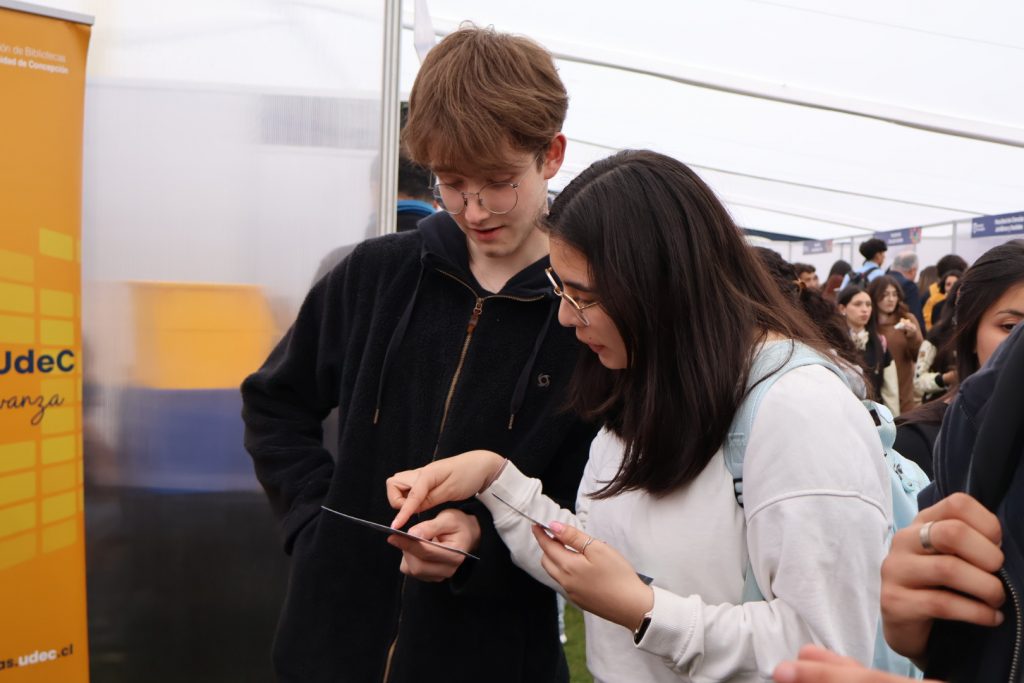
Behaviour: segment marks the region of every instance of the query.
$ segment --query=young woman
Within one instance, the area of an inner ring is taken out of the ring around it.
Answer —
[[[571,384],[571,405],[582,414],[606,425],[593,444],[573,514],[542,494],[540,481],[528,478],[496,452],[473,451],[393,476],[388,482],[389,501],[400,510],[392,525],[401,528],[413,512],[479,494],[516,563],[540,581],[561,592],[586,611],[588,666],[597,681],[761,681],[804,643],[819,643],[866,662],[872,658],[878,615],[879,566],[885,552],[890,492],[877,433],[868,414],[839,377],[818,364],[797,368],[780,377],[767,392],[749,430],[741,508],[721,448],[744,397],[755,355],[768,345],[802,343],[828,356],[829,350],[807,319],[776,288],[713,192],[685,165],[656,153],[631,150],[593,164],[560,193],[549,214],[553,287],[562,300],[558,322],[574,329],[583,347]],[[764,599],[744,603],[744,582],[748,566]],[[549,526],[552,538],[508,505]],[[654,578],[649,586],[638,574]]]
[[[886,339],[888,350],[894,362],[897,374],[900,413],[911,411],[918,403],[914,391],[915,362],[923,340],[921,331],[916,319],[910,312],[904,300],[904,293],[897,281],[889,276],[882,276],[870,283],[866,289],[871,298],[877,325],[877,332]]]
[[[896,450],[918,463],[931,476],[932,470],[931,461],[934,444],[947,407],[954,395],[948,388],[973,374],[986,363],[993,351],[1019,321],[1024,308],[1024,240],[1015,240],[988,250],[948,291],[957,291],[948,301],[952,311],[944,311],[947,323],[951,324],[952,338],[947,344],[951,352],[941,354],[955,359],[955,367],[941,378],[935,377],[947,391],[943,397],[924,405],[901,418],[897,431]],[[942,332],[944,322],[934,326],[930,334]]]
[[[849,285],[839,293],[836,303],[839,312],[846,320],[850,335],[855,345],[861,353],[869,384],[884,405],[897,417],[900,413],[900,402],[898,378],[896,368],[886,342],[877,332],[877,320],[871,297],[864,289],[856,285]]]
[[[962,271],[958,270],[952,270],[945,275],[939,282],[939,293],[947,297],[933,305],[932,312],[932,320],[937,321],[941,319],[942,313],[946,304],[950,290],[962,276]]]

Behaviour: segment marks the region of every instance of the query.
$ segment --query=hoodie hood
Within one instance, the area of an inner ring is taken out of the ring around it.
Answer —
[[[480,286],[470,269],[467,238],[450,215],[441,211],[421,221],[418,228],[423,240],[421,262],[426,269],[441,270],[457,277],[472,288],[481,298],[491,294]],[[544,271],[551,264],[547,255],[514,275],[497,294],[525,298],[534,298],[540,296],[551,299],[556,299]]]

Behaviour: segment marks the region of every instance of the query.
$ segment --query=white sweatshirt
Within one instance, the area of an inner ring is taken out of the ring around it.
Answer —
[[[744,463],[744,509],[734,499],[732,482],[720,450],[691,484],[661,499],[636,490],[598,501],[587,497],[614,476],[623,453],[623,443],[606,431],[595,438],[579,490],[576,517],[542,494],[540,481],[526,477],[510,464],[479,498],[490,510],[497,528],[517,564],[541,582],[561,590],[542,567],[530,523],[495,499],[492,491],[541,522],[555,520],[578,527],[620,551],[638,571],[652,577],[655,596],[652,622],[639,646],[634,645],[632,631],[586,613],[588,668],[601,683],[648,681],[766,681],[779,661],[793,658],[804,643],[816,643],[869,664],[872,656],[879,614],[880,564],[886,553],[891,504],[888,479],[878,434],[867,412],[843,384],[826,369],[814,365],[790,371],[768,391],[755,418]],[[749,548],[751,563],[765,601],[740,604]]]

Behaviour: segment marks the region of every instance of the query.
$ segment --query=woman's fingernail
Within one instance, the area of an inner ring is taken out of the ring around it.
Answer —
[[[565,526],[559,522],[555,521],[551,521],[549,526],[554,532],[559,533],[564,532]]]
[[[1005,614],[1001,611],[996,611],[995,620],[995,626],[999,626],[1003,623],[1005,619]]]
[[[797,673],[795,665],[791,662],[781,662],[775,669],[773,673],[773,678],[776,683],[794,683],[797,679]]]

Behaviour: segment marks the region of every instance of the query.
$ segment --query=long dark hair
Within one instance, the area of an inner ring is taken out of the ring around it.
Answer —
[[[995,247],[984,253],[974,264],[970,266],[958,282],[959,287],[955,300],[954,336],[951,343],[955,347],[958,378],[961,382],[980,368],[976,350],[976,337],[982,316],[1009,288],[1024,281],[1024,240],[1017,239]]]
[[[872,301],[872,317],[874,318],[877,328],[878,319],[881,313],[880,303],[888,287],[891,286],[895,289],[897,296],[897,305],[892,314],[897,321],[910,315],[909,309],[905,302],[905,297],[903,289],[897,281],[892,277],[888,275],[884,275],[877,278],[868,284],[866,290]]]
[[[795,264],[787,263],[777,251],[763,247],[754,247],[754,251],[782,293],[796,302],[835,353],[853,367],[863,369],[861,354],[852,341],[845,320],[839,315],[834,303],[826,299],[819,290],[806,287],[799,281]]]
[[[745,393],[754,346],[772,333],[804,342],[827,354],[827,347],[804,316],[779,292],[717,197],[691,169],[672,158],[649,151],[624,151],[592,164],[558,195],[546,220],[551,236],[586,257],[596,297],[621,334],[629,360],[626,371],[610,371],[602,366],[595,355],[584,350],[570,385],[570,405],[586,417],[601,420],[626,443],[620,471],[595,496],[608,497],[627,490],[643,490],[654,495],[668,494],[696,478],[722,444]]]
[[[872,298],[872,310],[871,315],[865,327],[868,333],[868,341],[863,357],[863,363],[869,372],[879,377],[884,368],[884,360],[885,350],[882,346],[882,342],[877,330],[877,309]],[[868,293],[863,287],[854,284],[846,286],[837,296],[836,305],[847,306],[857,293]]]

